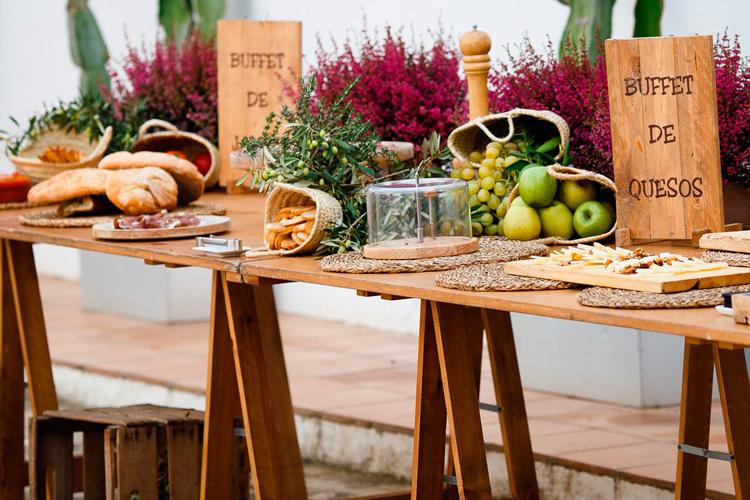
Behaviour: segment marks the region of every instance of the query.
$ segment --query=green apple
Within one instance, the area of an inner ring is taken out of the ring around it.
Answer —
[[[517,196],[512,202],[510,205],[511,206],[528,206],[520,196]]]
[[[612,218],[612,222],[616,220],[616,214],[615,209],[611,201],[601,201],[602,204],[606,207]]]
[[[570,239],[574,232],[573,223],[573,214],[564,203],[555,200],[552,205],[548,207],[539,209],[539,214],[542,230],[542,234],[546,237],[556,236],[565,239]]]
[[[548,174],[546,167],[533,167],[524,172],[519,181],[519,193],[521,197],[528,206],[539,208],[549,206],[554,199],[557,189],[557,181]]]
[[[503,232],[506,237],[512,240],[519,240],[526,241],[538,238],[541,232],[541,222],[539,216],[534,208],[526,206],[520,206],[516,205],[510,207],[502,223]]]
[[[596,201],[586,201],[577,208],[573,216],[573,223],[575,230],[583,238],[604,234],[612,227],[613,219],[608,209],[603,203]]]
[[[560,185],[558,192],[558,199],[564,203],[571,211],[575,211],[581,204],[587,201],[595,200],[596,196],[596,187],[591,181],[584,181],[564,180]]]

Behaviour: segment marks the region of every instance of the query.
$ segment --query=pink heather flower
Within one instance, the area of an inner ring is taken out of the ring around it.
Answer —
[[[119,70],[112,70],[112,93],[104,96],[112,103],[117,119],[136,117],[140,119],[159,118],[171,122],[180,129],[197,133],[215,143],[217,139],[217,84],[216,51],[213,41],[203,42],[196,31],[178,47],[174,43],[157,40],[152,50],[142,46],[139,50],[130,45]]]
[[[317,99],[329,102],[354,80],[360,78],[349,96],[354,109],[372,123],[383,140],[410,141],[418,145],[434,131],[439,132],[444,142],[452,129],[464,121],[467,114],[465,81],[459,71],[461,60],[460,52],[439,32],[433,35],[432,46],[422,44],[412,47],[405,41],[401,33],[386,26],[384,37],[380,39],[363,28],[360,41],[356,44],[347,39],[341,48],[335,45],[331,52],[326,52],[320,40],[316,56],[317,62],[310,70],[318,82]]]

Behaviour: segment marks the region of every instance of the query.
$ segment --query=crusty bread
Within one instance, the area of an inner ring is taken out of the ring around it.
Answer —
[[[83,168],[64,171],[32,187],[28,194],[28,201],[41,204],[52,204],[92,195],[103,195],[105,191],[105,183],[109,172],[91,168]]]
[[[158,167],[169,173],[175,180],[179,188],[178,199],[180,205],[185,205],[199,198],[203,194],[204,186],[204,178],[192,162],[169,154],[156,152],[144,151],[133,153],[122,151],[106,155],[99,163],[99,169],[112,170],[146,167]]]
[[[166,171],[156,167],[137,168],[118,170],[110,172],[105,185],[107,196],[114,205],[128,215],[136,215],[156,213],[163,209],[172,210],[177,206],[177,200],[178,186],[174,179]]]
[[[61,202],[57,207],[57,214],[61,217],[68,217],[82,215],[89,215],[117,213],[117,209],[109,200],[105,195],[92,195]]]

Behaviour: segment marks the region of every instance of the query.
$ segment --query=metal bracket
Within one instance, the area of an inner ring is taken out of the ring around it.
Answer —
[[[455,475],[449,475],[445,474],[443,477],[443,481],[447,484],[456,486],[458,485],[457,478]]]
[[[503,410],[498,406],[493,404],[487,403],[479,402],[479,409],[482,410],[489,411],[497,413],[499,413]]]
[[[236,427],[238,428],[233,428],[233,435],[236,437],[246,437],[246,434],[244,428],[240,427]]]
[[[724,461],[733,462],[735,459],[734,455],[729,453],[714,451],[708,449],[680,443],[677,448],[684,453],[700,456],[709,459],[715,459]]]
[[[243,247],[240,239],[228,238],[222,238],[212,235],[208,237],[200,236],[196,237],[196,245],[193,250],[207,254],[225,257],[231,257],[240,255],[250,248]]]

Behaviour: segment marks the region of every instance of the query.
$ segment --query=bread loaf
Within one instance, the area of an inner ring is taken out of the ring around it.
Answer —
[[[127,215],[136,215],[156,213],[163,209],[172,210],[177,206],[178,187],[176,181],[164,169],[153,167],[138,168],[118,170],[110,172],[105,185],[106,194],[110,201]]]
[[[105,195],[105,183],[109,172],[93,168],[83,168],[64,171],[32,187],[28,194],[28,201],[41,204],[53,204],[92,195]]]
[[[133,153],[123,151],[106,155],[99,163],[99,169],[109,170],[130,169],[144,167],[158,167],[169,173],[178,184],[178,201],[180,205],[185,205],[199,198],[203,194],[204,186],[204,179],[195,165],[191,162],[166,153],[144,151]]]

